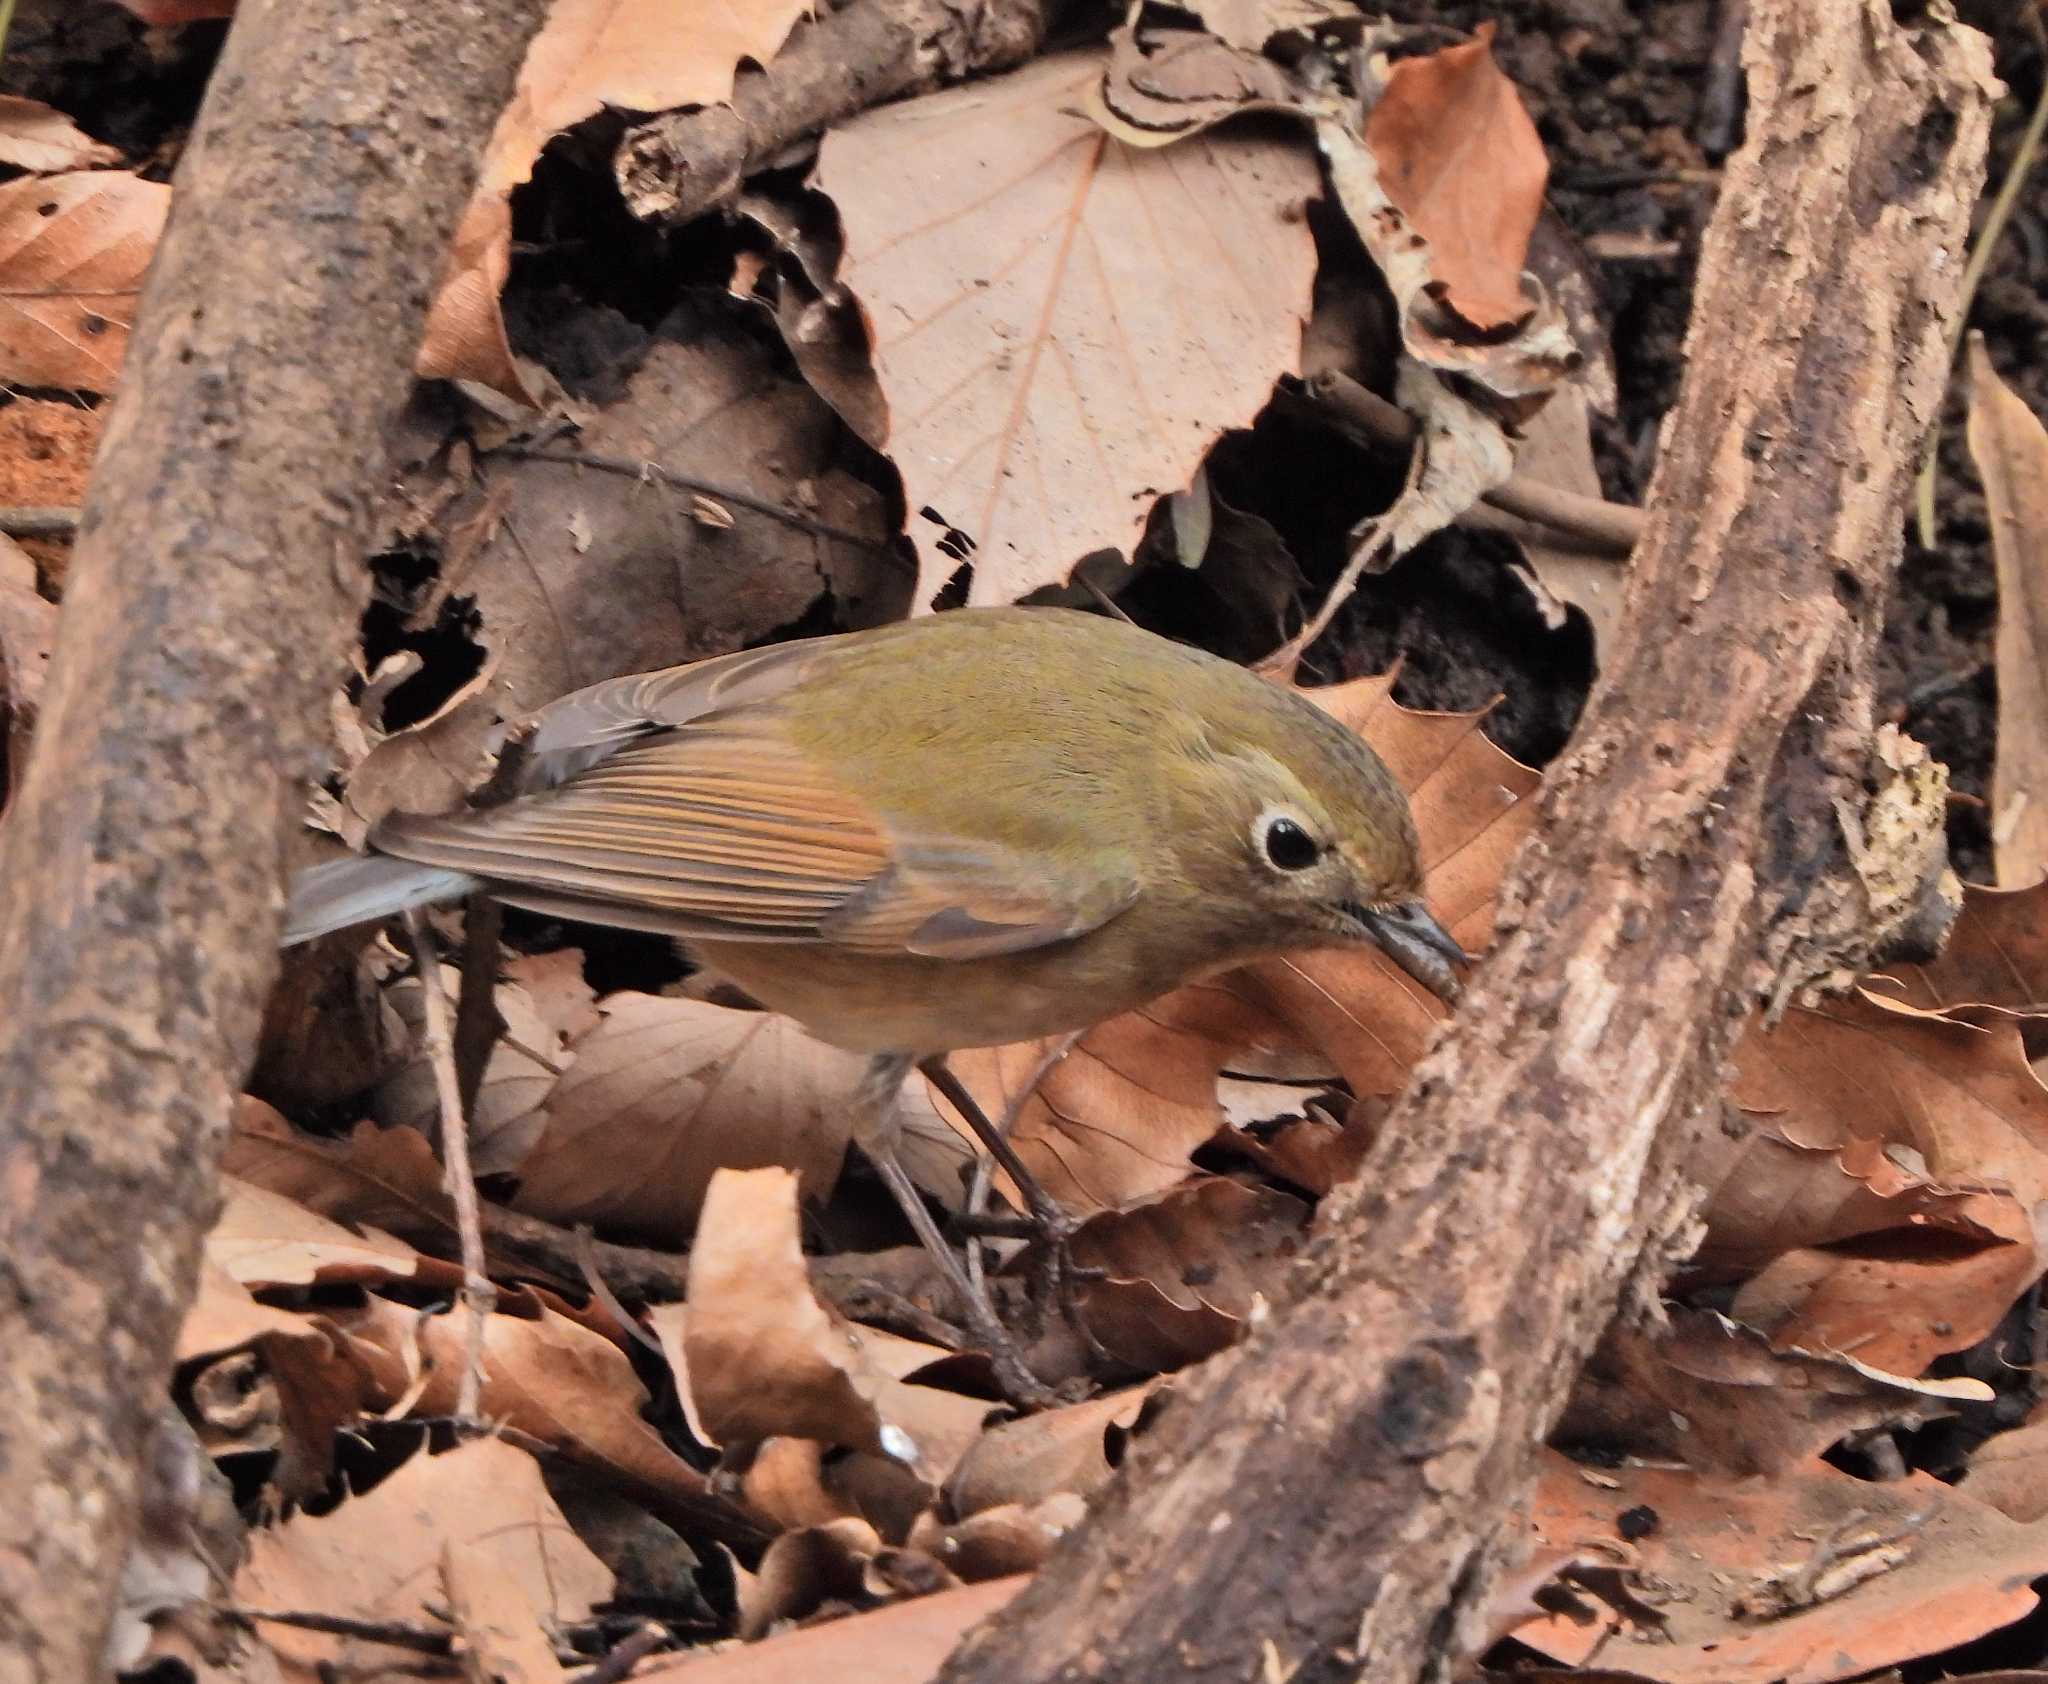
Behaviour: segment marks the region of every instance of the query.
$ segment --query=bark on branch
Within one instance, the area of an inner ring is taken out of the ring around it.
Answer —
[[[106,1623],[137,1501],[137,1473],[217,1195],[216,1161],[275,966],[284,838],[323,743],[327,701],[367,590],[360,561],[385,465],[384,428],[405,393],[433,279],[543,0],[244,0],[178,175],[175,210],[153,267],[84,517],[31,764],[0,841],[0,1349],[0,1679],[68,1684],[98,1676]]]
[[[1983,41],[1955,27],[1900,28],[1882,0],[1828,6],[1755,0],[1746,46],[1751,127],[1705,241],[1683,392],[1670,422],[1617,649],[1505,896],[1498,947],[1386,1128],[1355,1189],[1339,1200],[1278,1313],[1198,1377],[1140,1446],[1101,1506],[1011,1606],[966,1641],[941,1675],[947,1683],[1284,1677],[1296,1684],[1436,1678],[1474,1637],[1539,1446],[1638,1254],[1684,1220],[1683,1153],[1694,1120],[1717,1109],[1723,1060],[1743,1015],[1787,964],[1809,972],[1816,957],[1808,892],[1842,855],[1833,799],[1862,804],[1871,660],[1918,438],[1943,384],[1942,328],[1952,309],[1990,109]]]

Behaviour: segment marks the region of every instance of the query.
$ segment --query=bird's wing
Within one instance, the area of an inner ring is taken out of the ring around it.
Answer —
[[[585,919],[698,939],[809,942],[954,958],[1018,951],[1070,938],[1107,921],[1136,897],[1136,875],[1099,874],[1079,888],[991,843],[900,836],[790,741],[779,706],[719,706],[713,715],[632,740],[554,787],[488,809],[440,817],[399,815],[381,822],[370,836],[375,848],[414,861],[474,873],[509,903]]]
[[[724,710],[767,704],[783,696],[844,641],[838,637],[801,640],[730,654],[676,667],[606,680],[560,698],[532,715],[523,748],[526,758],[517,787],[528,792],[557,785],[638,740]]]

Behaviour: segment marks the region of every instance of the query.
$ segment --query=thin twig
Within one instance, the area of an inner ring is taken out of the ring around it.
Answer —
[[[10,537],[65,538],[76,536],[82,512],[78,507],[45,506],[16,506],[0,508],[0,532]]]
[[[422,910],[413,907],[404,915],[422,986],[425,1051],[434,1075],[439,1107],[446,1186],[455,1208],[464,1279],[462,1298],[467,1311],[463,1370],[459,1378],[455,1414],[459,1422],[474,1424],[480,1419],[480,1381],[486,1320],[495,1306],[495,1289],[486,1275],[479,1202],[470,1166],[468,1127],[456,1072],[448,1004],[442,989],[438,961]]]
[[[252,1628],[259,1622],[352,1638],[429,1655],[445,1656],[452,1653],[452,1635],[392,1622],[374,1622],[302,1611],[252,1609],[230,1604],[214,1604],[214,1610],[221,1618],[235,1625]]]
[[[2026,128],[1966,262],[1958,305],[1950,321],[1946,338],[1947,365],[1952,373],[1978,286],[2020,198],[2048,123],[2048,65],[2044,65],[2042,84]],[[1925,434],[1920,471],[1915,484],[1916,536],[1923,550],[1936,547],[1935,504],[1941,422],[1938,406]]]
[[[1515,474],[1480,499],[1503,512],[1546,526],[1589,555],[1625,561],[1640,538],[1645,516],[1642,509],[1546,485],[1526,475]],[[1421,429],[1408,413],[1337,370],[1316,375],[1307,388],[1316,400],[1372,442],[1392,448],[1410,448]]]
[[[575,1684],[617,1684],[626,1679],[638,1662],[668,1641],[668,1634],[661,1625],[649,1622],[625,1637],[589,1669],[578,1676]]]
[[[823,523],[742,490],[668,468],[650,460],[570,450],[556,450],[506,444],[489,453],[495,456],[573,466],[667,485],[741,507],[813,535],[877,550],[891,550],[888,540]]]

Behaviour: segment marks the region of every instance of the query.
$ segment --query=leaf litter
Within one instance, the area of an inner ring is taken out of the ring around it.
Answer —
[[[1080,1339],[1044,1324],[1035,1345],[1073,1401],[1023,1417],[1004,1407],[844,1149],[849,1059],[738,1003],[700,998],[543,927],[507,963],[473,1122],[488,1193],[560,1240],[549,1263],[494,1249],[480,1436],[447,1445],[461,1356],[446,1203],[403,981],[366,964],[361,985],[392,1010],[392,1068],[295,1116],[244,1099],[228,1153],[229,1194],[179,1346],[179,1394],[209,1453],[262,1489],[232,1600],[255,1619],[214,1633],[216,1678],[384,1667],[390,1645],[259,1617],[333,1612],[503,1678],[545,1678],[613,1643],[626,1552],[550,1494],[572,1474],[669,1537],[718,1632],[765,1639],[750,1650],[643,1663],[635,1677],[843,1673],[859,1651],[918,1676],[1052,1548],[1168,1397],[1171,1372],[1230,1344],[1278,1293],[1319,1199],[1370,1167],[1379,1122],[1446,1012],[1375,955],[1298,955],[1199,983],[1076,1040],[961,1055],[959,1073],[1081,1225]],[[1064,585],[1091,554],[1215,570],[1206,600],[1267,648],[1302,609],[1296,535],[1208,493],[1206,460],[1296,372],[1319,264],[1308,201],[1327,190],[1381,266],[1396,303],[1394,395],[1443,434],[1442,373],[1479,398],[1464,448],[1543,435],[1514,405],[1555,389],[1577,356],[1529,249],[1544,169],[1525,111],[1480,38],[1427,53],[1372,35],[1361,134],[1333,127],[1274,40],[1357,26],[1343,7],[1203,5],[1208,34],[1136,24],[1112,45],[853,119],[826,134],[812,189],[839,238],[815,238],[765,186],[747,214],[771,245],[726,252],[734,292],[663,320],[574,402],[513,355],[498,296],[513,265],[510,198],[554,137],[597,112],[721,100],[741,59],[770,57],[798,11],[760,7],[714,39],[641,6],[568,3],[536,46],[455,253],[426,362],[552,407],[458,448],[426,413],[392,521],[399,634],[336,707],[357,734],[325,809],[346,833],[393,805],[448,805],[478,787],[504,721],[578,683],[805,630],[924,609],[964,563],[967,599],[1002,602]],[[2029,766],[2000,765],[2001,889],[1970,886],[1948,948],[1751,1027],[1738,1057],[1696,1257],[1667,1286],[1663,1321],[1614,1336],[1577,1391],[1561,1442],[1605,1445],[1604,1463],[1552,1459],[1525,1540],[1574,1613],[1538,1617],[1532,1576],[1498,1622],[1560,1662],[1668,1679],[1844,1678],[1959,1643],[2028,1612],[2048,1505],[2039,1417],[1963,1456],[1961,1484],[1858,1478],[1836,1466],[1930,1423],[1996,1424],[1980,1364],[2038,1280],[2048,1114],[2030,1057],[2048,1045]],[[0,135],[39,176],[0,187],[10,379],[78,392],[113,388],[131,302],[169,198],[61,117],[8,105]],[[1402,709],[1393,673],[1309,692],[1378,747],[1412,795],[1437,911],[1478,952],[1542,784],[1467,716]],[[2039,525],[2026,500],[2039,428],[1983,377],[1973,420],[2013,603],[2038,592]],[[967,1204],[948,1108],[916,1080],[905,1094],[926,1146],[915,1173],[943,1205]],[[596,1290],[633,1243],[660,1247],[680,1302]],[[463,682],[390,713],[450,626],[479,652]],[[42,614],[3,644],[16,731],[31,727]],[[1000,1240],[987,1255],[999,1301],[1028,1324],[1035,1254]],[[1552,475],[1586,493],[1585,417],[1555,404]],[[696,475],[710,491],[489,448],[506,442]],[[2006,743],[2024,744],[2032,631],[2015,614]],[[1461,518],[1479,482],[1435,475],[1443,501],[1415,529]],[[1174,546],[1144,544],[1161,500],[1179,492]],[[1560,565],[1536,560],[1547,583],[1611,624]],[[736,483],[795,521],[727,506]]]

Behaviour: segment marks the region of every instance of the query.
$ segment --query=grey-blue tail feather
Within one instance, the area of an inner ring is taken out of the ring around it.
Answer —
[[[465,872],[423,865],[379,854],[318,865],[296,875],[289,889],[285,929],[280,945],[287,947],[353,925],[392,916],[412,908],[461,897],[477,887],[479,880]]]

